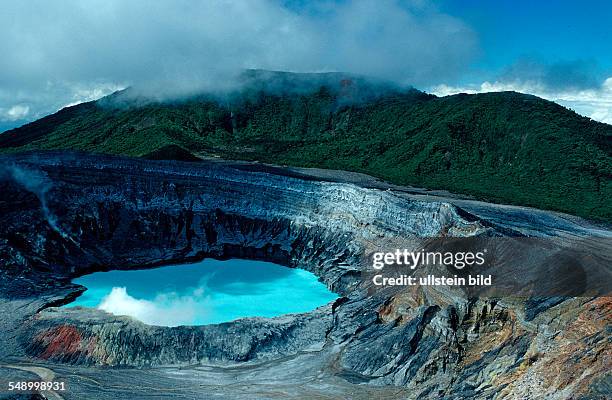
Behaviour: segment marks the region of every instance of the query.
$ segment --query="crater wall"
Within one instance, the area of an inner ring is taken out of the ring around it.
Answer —
[[[592,358],[593,349],[606,352],[609,334],[596,336],[593,332],[602,332],[600,317],[609,322],[611,305],[600,299],[576,298],[508,299],[471,297],[462,291],[388,288],[375,291],[363,278],[369,252],[384,246],[421,244],[423,239],[445,237],[484,237],[531,234],[581,236],[590,228],[547,214],[552,224],[542,224],[538,213],[435,198],[430,199],[340,182],[326,182],[289,173],[262,172],[226,163],[175,163],[67,153],[43,153],[2,157],[0,179],[0,254],[2,261],[2,308],[15,311],[7,325],[5,353],[56,363],[78,365],[139,366],[258,363],[315,352],[314,367],[352,384],[405,386],[424,396],[454,394],[487,396],[562,388],[587,393],[610,365],[606,358]],[[84,289],[70,283],[71,278],[94,271],[142,268],[199,260],[206,257],[268,260],[313,272],[342,298],[310,313],[268,319],[248,318],[225,324],[196,327],[156,327],[93,310],[54,308],[69,301]],[[591,376],[569,376],[560,383],[543,367],[552,358],[544,353],[554,344],[566,349],[556,354],[555,362],[588,365]],[[566,344],[577,335],[582,344],[574,348]],[[579,317],[590,330],[571,325]]]

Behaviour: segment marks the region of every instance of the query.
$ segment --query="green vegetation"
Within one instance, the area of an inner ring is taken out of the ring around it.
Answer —
[[[406,184],[470,194],[486,200],[525,205],[567,212],[594,219],[612,221],[612,126],[592,121],[554,103],[532,96],[511,92],[471,95],[458,95],[440,98],[412,90],[402,92],[390,91],[383,95],[368,95],[366,102],[352,86],[354,82],[345,79],[335,84],[308,91],[269,92],[252,87],[223,100],[199,97],[172,103],[125,101],[126,93],[116,94],[95,103],[88,103],[68,108],[28,125],[0,135],[0,153],[42,149],[68,149],[143,157],[190,159],[190,155],[215,155],[232,159],[256,160],[277,164],[340,169],[364,172],[398,184]]]

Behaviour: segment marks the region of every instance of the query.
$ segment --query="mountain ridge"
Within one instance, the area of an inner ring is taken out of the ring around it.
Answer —
[[[211,156],[297,166],[341,169],[367,173],[390,182],[470,194],[484,200],[517,204],[565,212],[593,219],[612,220],[612,132],[612,126],[593,121],[557,104],[534,96],[511,92],[457,95],[438,97],[413,89],[401,89],[381,82],[371,83],[363,78],[340,74],[302,76],[290,73],[271,73],[267,77],[253,71],[249,82],[228,95],[192,95],[173,102],[126,97],[129,91],[119,92],[97,101],[79,104],[0,135],[0,152],[19,152],[27,150],[65,149],[143,157],[188,159],[192,156]]]

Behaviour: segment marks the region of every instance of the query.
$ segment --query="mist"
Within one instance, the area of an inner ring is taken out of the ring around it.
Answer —
[[[73,240],[60,227],[58,223],[57,218],[48,206],[48,192],[52,187],[50,181],[41,171],[28,169],[23,168],[13,164],[0,164],[0,178],[10,178],[28,191],[34,194],[38,199],[41,205],[42,211],[49,226],[60,235],[66,239]]]
[[[125,287],[114,287],[108,295],[104,297],[98,307],[100,309],[113,314],[130,316],[148,324],[155,325],[169,326],[190,325],[197,315],[201,314],[207,309],[206,302],[206,298],[196,293],[186,296],[181,296],[175,293],[160,294],[151,300],[138,299],[130,295]]]
[[[56,110],[66,105],[94,99],[129,86],[136,88],[149,96],[178,97],[202,91],[226,90],[236,84],[236,78],[244,69],[259,69],[304,72],[340,71],[376,77],[400,83],[421,86],[452,80],[465,70],[477,52],[476,35],[463,22],[419,1],[316,1],[311,3],[267,0],[237,1],[195,1],[93,0],[85,3],[74,0],[55,2],[31,0],[4,2],[0,20],[0,51],[11,56],[0,59],[0,121],[32,119]]]

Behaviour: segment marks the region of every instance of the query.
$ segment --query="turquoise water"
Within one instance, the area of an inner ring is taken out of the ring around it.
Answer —
[[[207,259],[199,263],[142,270],[99,272],[77,278],[72,282],[85,286],[88,290],[81,296],[65,307],[81,306],[98,308],[117,315],[128,315],[151,325],[173,326],[186,325],[200,325],[225,322],[250,316],[272,317],[284,314],[310,311],[337,298],[334,294],[311,273],[300,269],[292,269],[271,263],[236,259],[225,261]]]

